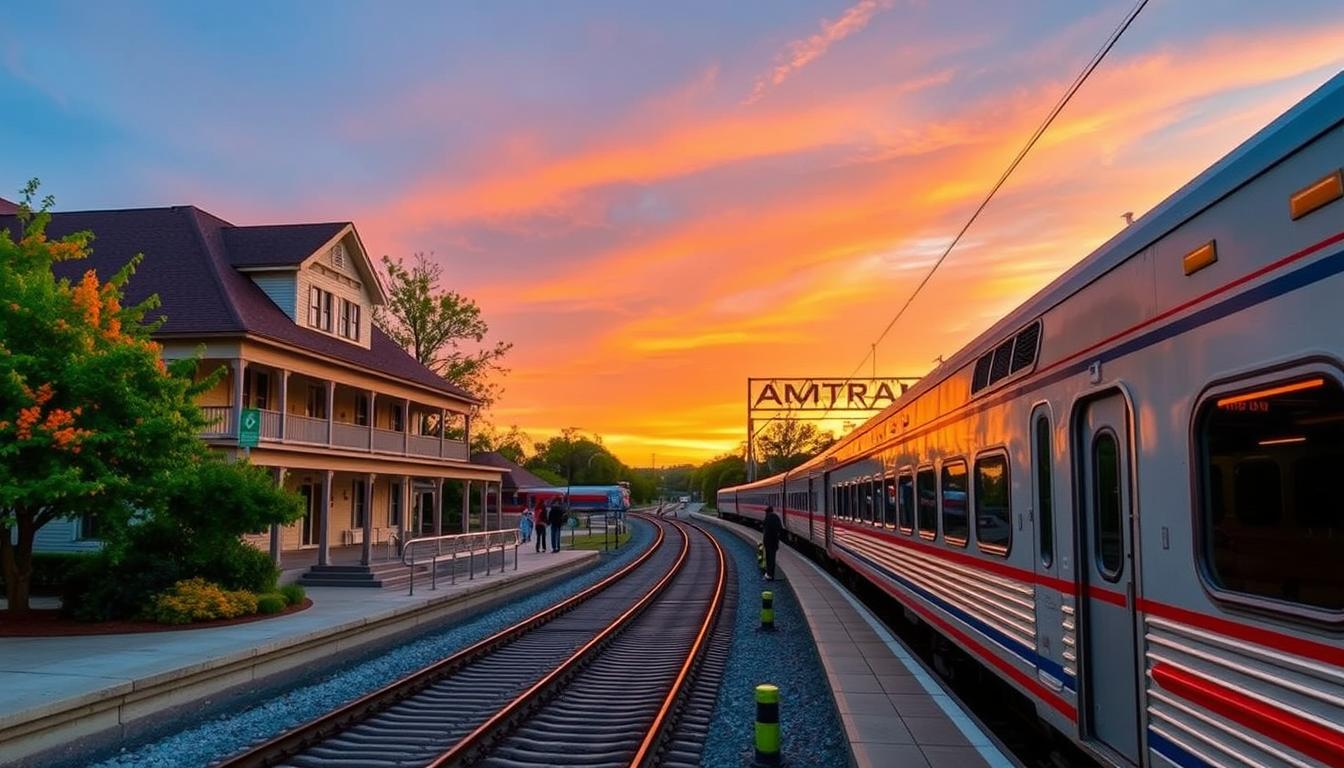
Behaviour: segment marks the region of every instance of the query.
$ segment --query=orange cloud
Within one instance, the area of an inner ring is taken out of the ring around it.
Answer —
[[[820,31],[808,37],[790,42],[786,47],[785,53],[769,75],[759,78],[746,102],[752,103],[760,99],[769,87],[778,86],[794,74],[824,55],[832,45],[865,28],[879,11],[889,8],[894,4],[894,0],[861,0],[848,8],[836,20],[822,20]]]

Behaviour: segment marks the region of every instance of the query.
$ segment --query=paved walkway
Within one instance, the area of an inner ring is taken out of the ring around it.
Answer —
[[[459,578],[455,587],[440,579],[437,590],[429,590],[429,582],[417,580],[415,596],[408,596],[406,591],[326,587],[306,590],[315,604],[309,609],[287,616],[231,626],[150,633],[72,637],[0,638],[0,728],[37,715],[151,685],[163,679],[184,676],[205,667],[250,657],[395,616],[414,613],[437,604],[454,602],[485,586],[543,577],[548,572],[585,559],[595,560],[596,552],[565,550],[559,553],[535,553],[529,546],[519,548],[519,567],[515,573],[510,555],[507,570],[469,580]]]
[[[870,611],[818,567],[786,545],[778,550],[777,566],[797,597],[817,646],[856,764],[859,768],[897,766],[908,768],[1010,768],[1016,764],[923,666]],[[762,538],[758,531],[697,513],[695,518],[715,523],[755,544]]]

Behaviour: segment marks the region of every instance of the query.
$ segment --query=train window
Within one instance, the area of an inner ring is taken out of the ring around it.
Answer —
[[[908,473],[902,473],[898,480],[898,527],[904,533],[908,534],[913,533],[915,510],[914,477]]]
[[[947,542],[960,546],[965,546],[969,535],[969,528],[967,516],[967,471],[965,462],[961,460],[943,462],[941,477],[941,506],[944,538]]]
[[[1254,390],[1221,395],[1206,402],[1198,415],[1197,434],[1199,443],[1202,553],[1208,578],[1223,590],[1334,612],[1344,609],[1344,502],[1335,474],[1344,463],[1344,390],[1333,378],[1319,376],[1276,382]]]
[[[1040,556],[1043,567],[1050,568],[1053,562],[1053,545],[1054,541],[1053,526],[1051,459],[1051,429],[1048,416],[1042,415],[1035,420],[1034,448],[1036,513],[1040,545]]]
[[[937,537],[937,501],[936,474],[931,467],[918,470],[916,477],[916,488],[918,500],[917,526],[921,536],[926,538],[933,539]]]
[[[886,528],[894,527],[896,523],[897,510],[897,506],[895,482],[895,477],[888,475],[884,478],[883,485],[883,523]]]
[[[998,454],[977,458],[975,462],[975,494],[976,536],[978,547],[984,551],[1006,556],[1011,544],[1012,524],[1010,502],[1008,458],[1004,455]]]
[[[875,524],[880,524],[881,520],[880,503],[879,495],[880,491],[880,481],[875,478],[864,484],[864,488],[867,494],[865,509],[866,521]]]
[[[1093,485],[1095,516],[1095,555],[1099,571],[1107,579],[1115,582],[1123,569],[1123,541],[1119,454],[1119,446],[1115,435],[1109,431],[1097,433],[1093,443]]]

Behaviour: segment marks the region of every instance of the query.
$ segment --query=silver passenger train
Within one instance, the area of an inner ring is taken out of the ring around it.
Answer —
[[[1340,74],[1087,257],[921,380],[890,407],[798,470],[719,492],[718,507],[723,515],[759,520],[767,503],[781,510],[789,541],[810,546],[879,588],[1032,701],[1039,716],[1104,762],[1121,766],[1344,766],[1344,177],[1344,72]]]

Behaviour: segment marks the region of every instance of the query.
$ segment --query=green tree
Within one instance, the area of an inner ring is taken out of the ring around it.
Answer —
[[[835,441],[833,433],[823,431],[814,423],[787,416],[772,420],[756,438],[756,459],[763,464],[768,475],[793,469],[827,448]]]
[[[154,298],[132,307],[122,307],[123,289],[139,259],[135,259],[104,284],[91,269],[76,283],[54,277],[53,264],[85,258],[93,235],[85,232],[50,241],[45,234],[51,198],[32,211],[36,180],[27,185],[18,217],[24,233],[16,242],[7,230],[0,232],[0,416],[0,552],[10,613],[27,612],[34,540],[37,529],[55,520],[96,513],[103,528],[114,529],[136,510],[153,506],[155,491],[170,473],[197,459],[205,448],[197,436],[204,421],[194,399],[210,382],[194,383],[195,360],[164,364],[160,347],[149,338],[155,325],[143,322],[147,312],[158,305]]]
[[[441,289],[442,268],[422,254],[417,254],[409,267],[400,260],[384,256],[382,261],[390,283],[389,300],[386,306],[375,308],[374,321],[396,342],[423,364],[448,381],[466,390],[481,402],[479,410],[487,410],[499,397],[500,387],[495,378],[508,372],[500,363],[513,344],[498,341],[491,345],[484,342],[489,329],[475,301],[454,291]]]
[[[495,451],[516,464],[522,465],[526,459],[528,445],[532,443],[531,438],[516,425],[512,425],[507,432],[501,432],[491,424],[483,424],[473,432],[471,439],[471,449],[473,453]]]
[[[708,505],[714,505],[718,490],[722,488],[738,484],[745,481],[745,462],[741,455],[735,453],[718,457],[697,468],[691,475],[690,480],[691,486],[701,494],[701,500]]]

